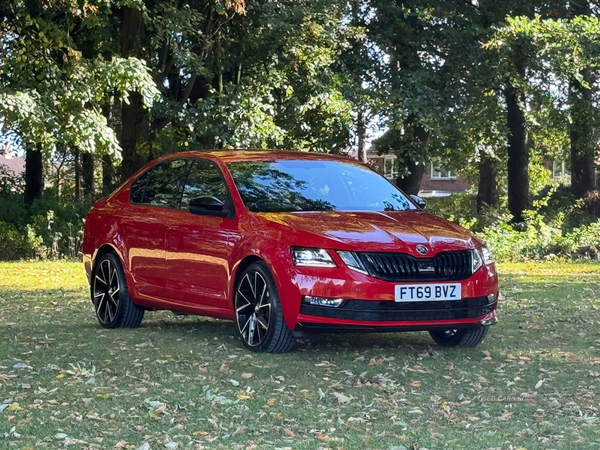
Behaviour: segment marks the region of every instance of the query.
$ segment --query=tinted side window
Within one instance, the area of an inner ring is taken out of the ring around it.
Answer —
[[[188,166],[188,161],[181,159],[176,159],[163,162],[155,166],[136,180],[132,185],[131,190],[131,202],[147,205],[176,208],[178,205],[182,182],[185,178],[186,171]]]
[[[132,184],[130,190],[130,199],[132,203],[139,204],[143,203],[144,194],[147,188],[148,179],[153,170],[154,169],[150,169],[137,178]]]
[[[200,159],[193,160],[187,180],[183,190],[183,194],[181,204],[181,209],[187,209],[191,200],[201,196],[213,196],[220,200],[227,205],[228,201],[228,192],[227,187],[220,171],[216,165],[209,161]]]

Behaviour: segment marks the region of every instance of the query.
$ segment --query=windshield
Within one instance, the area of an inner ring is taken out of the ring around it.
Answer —
[[[364,166],[357,163],[338,161],[284,160],[280,161],[250,161],[229,163],[228,167],[233,177],[239,192],[247,208],[254,212],[325,211],[398,211],[416,209],[403,193],[383,177]]]

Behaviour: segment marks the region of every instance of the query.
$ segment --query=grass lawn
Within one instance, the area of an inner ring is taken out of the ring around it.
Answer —
[[[0,263],[0,448],[136,449],[146,442],[150,448],[207,449],[247,449],[280,448],[305,449],[473,449],[600,448],[600,406],[595,396],[600,393],[600,265],[542,264],[503,265],[500,319],[481,346],[474,349],[447,349],[435,347],[427,333],[316,336],[299,344],[293,353],[284,355],[255,355],[242,348],[231,323],[195,317],[176,317],[166,312],[147,314],[141,328],[134,330],[104,330],[96,325],[81,264],[59,262]]]

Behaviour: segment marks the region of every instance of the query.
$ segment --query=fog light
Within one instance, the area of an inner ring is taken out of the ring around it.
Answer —
[[[337,307],[341,306],[344,301],[343,299],[339,299],[322,297],[308,296],[303,296],[303,303],[304,303],[316,306]]]

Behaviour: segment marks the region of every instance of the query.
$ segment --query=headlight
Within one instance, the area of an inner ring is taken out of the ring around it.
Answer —
[[[482,247],[472,250],[472,273],[474,273],[480,268],[484,265],[488,265],[494,263],[494,259],[493,259],[491,251],[486,246],[482,246]]]
[[[478,269],[482,267],[483,263],[483,260],[480,249],[473,249],[472,252],[472,273],[475,273]]]
[[[496,261],[494,261],[492,253],[487,246],[484,246],[480,248],[482,254],[484,266],[485,265],[493,264]]]
[[[338,251],[337,253],[344,262],[349,268],[361,273],[368,274],[367,270],[361,261],[358,257],[354,252],[344,251]]]
[[[335,263],[329,254],[326,249],[312,248],[304,248],[294,247],[291,249],[294,265],[299,266],[326,267],[336,267]]]

